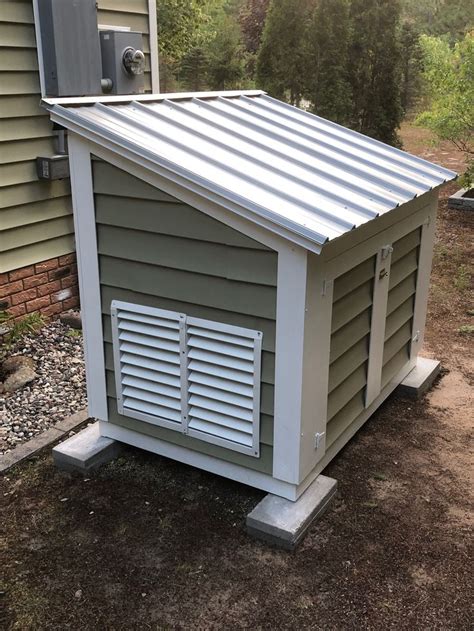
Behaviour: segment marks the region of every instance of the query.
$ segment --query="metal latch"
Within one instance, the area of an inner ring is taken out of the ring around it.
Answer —
[[[320,432],[322,433],[316,433],[315,436],[315,449],[318,449],[321,445],[322,442],[325,435],[325,432]]]
[[[381,251],[381,256],[382,260],[385,260],[389,255],[389,254],[393,253],[393,247],[390,245],[386,245],[388,246],[384,246]]]

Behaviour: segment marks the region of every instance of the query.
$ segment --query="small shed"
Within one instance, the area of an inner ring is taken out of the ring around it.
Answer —
[[[68,129],[71,178],[79,270],[90,415],[100,420],[100,434],[295,500],[415,366],[423,340],[439,186],[456,176],[452,172],[274,99],[260,91],[45,99],[52,121]]]

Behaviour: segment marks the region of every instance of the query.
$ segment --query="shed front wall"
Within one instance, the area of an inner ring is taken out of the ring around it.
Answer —
[[[41,95],[32,0],[15,0],[1,3],[0,20],[0,236],[2,244],[0,255],[0,273],[9,271],[73,252],[74,248],[74,234],[69,180],[46,182],[37,179],[35,161],[37,156],[55,154],[55,149],[49,113],[40,106]],[[145,91],[151,91],[148,0],[98,0],[98,23],[113,26],[128,26],[143,33],[146,58]]]
[[[108,422],[119,426],[268,474],[272,473],[275,360],[275,339],[277,260],[276,252],[106,162],[93,159],[93,179],[107,378]],[[185,313],[190,316],[263,331],[260,422],[260,457],[253,457],[188,437],[181,433],[121,415],[117,412],[110,312],[111,300],[118,300]]]
[[[372,402],[367,399],[369,364],[377,353],[380,383],[374,403],[376,407],[405,376],[414,365],[422,341],[431,259],[426,253],[431,251],[437,207],[437,193],[431,192],[391,212],[392,221],[386,216],[373,222],[367,228],[367,238],[362,241],[356,231],[341,238],[335,247],[336,255],[325,260],[324,249],[316,264],[321,268],[321,274],[332,287],[332,299],[328,377],[328,391],[324,458],[320,458],[320,466],[327,464],[361,425]],[[378,324],[382,332],[381,349],[371,349],[371,338],[377,325],[373,318],[375,291],[380,271],[377,267],[377,253],[386,246],[393,248],[387,261],[388,280],[383,321]],[[415,313],[418,330],[414,330]]]

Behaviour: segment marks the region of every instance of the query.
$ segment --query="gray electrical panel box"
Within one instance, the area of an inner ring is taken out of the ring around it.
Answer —
[[[137,94],[144,91],[144,60],[142,34],[137,32],[105,30],[100,32],[100,40],[102,60],[102,75],[105,81],[109,80],[109,88],[107,92],[111,94]],[[131,63],[126,63],[129,57]]]
[[[38,5],[43,59],[46,96],[68,96],[101,95],[101,60],[97,16],[96,0],[38,0]]]

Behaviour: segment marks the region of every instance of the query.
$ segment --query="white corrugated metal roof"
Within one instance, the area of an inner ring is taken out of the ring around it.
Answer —
[[[178,175],[182,182],[198,185],[250,212],[256,219],[263,217],[288,231],[288,236],[299,235],[318,245],[335,238],[454,178],[456,173],[274,99],[259,91],[237,92],[57,99],[44,101],[54,120],[81,133],[89,132],[122,146]]]

